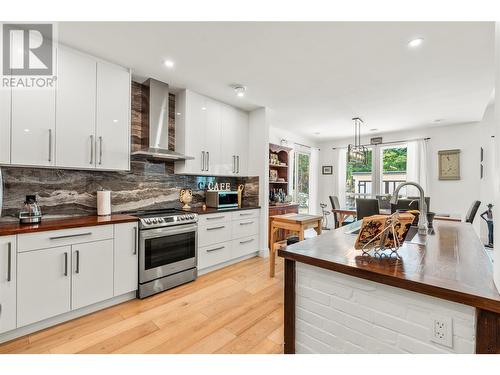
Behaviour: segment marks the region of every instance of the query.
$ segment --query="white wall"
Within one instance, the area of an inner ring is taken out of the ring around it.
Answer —
[[[248,163],[249,175],[259,177],[259,200],[261,208],[260,227],[260,256],[268,256],[268,217],[269,173],[269,128],[267,112],[266,108],[261,108],[250,112],[249,118],[249,159]]]
[[[323,269],[297,262],[296,334],[296,353],[475,353],[475,311],[473,307],[444,300]],[[434,317],[452,318],[452,348],[430,341]]]
[[[428,141],[428,161],[429,185],[427,193],[431,198],[431,211],[438,213],[445,213],[464,217],[468,209],[474,200],[484,200],[483,204],[488,203],[492,200],[490,189],[484,187],[485,183],[480,181],[480,149],[481,145],[491,151],[491,139],[488,134],[491,132],[493,107],[489,107],[485,114],[486,126],[483,122],[448,126],[440,126],[376,135],[382,136],[385,142],[428,137],[432,138]],[[461,149],[461,179],[457,181],[439,181],[438,176],[438,150]],[[335,172],[337,156],[332,147],[345,147],[352,139],[346,139],[330,142],[320,144],[320,165],[333,165]],[[337,195],[338,188],[335,183],[338,176],[320,176],[320,201],[328,202],[328,195]],[[475,223],[476,230],[479,232],[481,218],[477,217]],[[362,141],[367,144],[370,138],[366,137]],[[486,170],[491,167],[491,161]]]
[[[495,26],[495,61],[496,73],[495,91],[497,95],[495,97],[495,109],[494,124],[496,134],[495,135],[495,169],[493,185],[494,189],[496,208],[498,213],[500,208],[500,23],[497,22]],[[494,235],[496,240],[496,251],[494,251],[494,277],[497,288],[500,292],[500,253],[498,243],[500,236],[500,226],[497,219]],[[497,214],[496,217],[500,216]]]

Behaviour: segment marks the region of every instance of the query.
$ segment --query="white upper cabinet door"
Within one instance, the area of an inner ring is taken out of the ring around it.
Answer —
[[[96,166],[98,169],[115,170],[130,170],[130,102],[131,82],[130,71],[124,68],[114,65],[102,62],[97,62],[97,116],[96,139]]]
[[[71,293],[71,246],[63,246],[65,247],[51,248],[43,250],[26,252],[17,254],[18,258],[17,289],[17,327],[21,327],[70,311]]]
[[[186,90],[176,95],[176,106],[175,110],[176,114],[175,150],[188,156],[194,157],[194,160],[179,161],[175,163],[175,173],[198,174],[205,174],[207,167],[207,150],[205,146],[205,133],[207,117],[207,110],[205,101],[205,97],[189,90]]]
[[[0,88],[0,164],[10,164],[10,158],[11,126],[11,90],[7,88]]]
[[[89,168],[95,168],[95,137],[96,123],[95,119],[96,111],[96,60],[65,47],[58,49],[58,71],[56,109],[56,126],[57,132],[56,155],[56,165],[62,167]]]
[[[72,285],[71,306],[73,310],[99,302],[113,297],[113,240],[107,240],[74,245],[72,247]]]
[[[120,295],[137,290],[138,286],[138,232],[137,223],[128,223],[124,224],[114,224],[114,296]]]
[[[232,175],[236,174],[238,146],[236,141],[238,132],[237,125],[237,110],[229,105],[221,104],[221,122],[222,126],[221,143],[221,174],[228,175]]]
[[[16,267],[16,236],[2,236],[0,239],[0,333],[12,330],[16,328],[16,276],[17,272]]]
[[[236,134],[234,140],[236,147],[237,152],[236,153],[237,157],[236,164],[236,174],[243,176],[246,176],[248,173],[248,158],[249,148],[248,139],[249,117],[248,112],[240,110],[236,110]]]
[[[12,164],[37,166],[55,166],[55,131],[56,93],[55,86],[51,88],[12,88],[11,139],[11,160]]]
[[[221,103],[209,98],[205,98],[205,106],[207,114],[207,118],[205,130],[205,135],[206,139],[205,144],[205,148],[207,153],[206,158],[206,165],[205,174],[212,175],[221,174],[222,169],[221,164]]]

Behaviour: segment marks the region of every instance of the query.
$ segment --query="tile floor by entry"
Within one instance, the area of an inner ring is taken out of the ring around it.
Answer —
[[[143,300],[133,300],[29,335],[0,345],[0,353],[283,353],[283,263],[281,258],[277,259],[276,277],[272,279],[268,276],[269,269],[268,260],[256,257],[199,277],[196,281]]]

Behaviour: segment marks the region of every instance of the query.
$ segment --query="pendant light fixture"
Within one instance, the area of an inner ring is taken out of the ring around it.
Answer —
[[[354,143],[348,145],[347,161],[354,164],[361,165],[367,165],[368,157],[368,149],[361,144],[361,125],[364,123],[362,119],[358,117],[352,118],[354,122],[354,130],[355,128],[354,137]]]

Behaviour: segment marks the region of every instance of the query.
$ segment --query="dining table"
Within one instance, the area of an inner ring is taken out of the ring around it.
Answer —
[[[337,219],[340,226],[344,226],[343,225],[347,218],[351,216],[356,218],[357,213],[356,208],[345,207],[343,208],[333,209],[332,212],[337,215]],[[453,216],[446,214],[438,214],[434,216],[434,220],[450,221],[455,222],[459,222],[463,220],[459,217]],[[388,209],[379,209],[379,213],[383,215],[390,215],[392,210]]]

